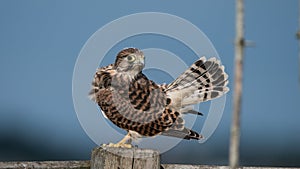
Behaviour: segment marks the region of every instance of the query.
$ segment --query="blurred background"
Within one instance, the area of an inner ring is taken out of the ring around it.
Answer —
[[[0,161],[49,160],[89,160],[91,150],[97,146],[85,133],[81,127],[73,107],[72,96],[72,78],[73,70],[78,54],[85,43],[93,33],[106,24],[120,17],[139,12],[160,12],[169,13],[183,18],[194,24],[205,33],[215,46],[230,77],[229,87],[233,88],[235,21],[235,0],[219,1],[215,0],[189,1],[111,1],[104,3],[97,1],[46,0],[42,1],[34,0],[0,0]],[[244,78],[241,125],[241,165],[292,166],[300,166],[300,96],[298,42],[295,35],[298,29],[298,1],[294,0],[245,0],[245,38],[254,42],[255,46],[246,48],[244,64]],[[229,142],[232,107],[232,89],[227,96],[227,101],[222,120],[214,134],[206,143],[202,144],[195,142],[183,141],[174,148],[162,155],[162,163],[206,164],[227,165],[228,161]],[[168,50],[179,56],[187,57],[187,50],[180,43],[155,36],[144,36],[129,40],[123,45],[128,46],[160,48]],[[114,62],[114,54],[122,48],[120,44],[120,49],[116,46],[111,52],[111,62]],[[200,126],[203,121],[199,120]]]

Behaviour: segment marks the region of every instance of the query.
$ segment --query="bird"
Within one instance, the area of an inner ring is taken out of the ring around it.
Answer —
[[[107,119],[120,128],[125,130],[127,133],[122,140],[115,144],[110,143],[106,146],[132,148],[132,140],[144,137],[152,137],[160,135],[188,140],[199,140],[204,137],[197,132],[184,126],[185,122],[183,118],[183,114],[189,114],[202,115],[204,114],[193,109],[193,105],[220,97],[229,91],[228,84],[228,77],[220,60],[214,57],[207,59],[204,55],[197,60],[177,78],[169,84],[157,84],[148,78],[143,72],[145,65],[145,57],[142,51],[138,48],[130,47],[122,50],[116,55],[115,62],[106,66],[97,69],[92,82],[92,87],[88,97],[100,106],[102,112]]]

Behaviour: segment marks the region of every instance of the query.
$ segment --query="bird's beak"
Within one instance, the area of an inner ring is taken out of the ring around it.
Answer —
[[[143,54],[142,56],[138,57],[135,62],[135,65],[140,67],[143,68],[144,68],[145,63]]]
[[[140,64],[144,65],[145,64],[144,59],[144,57],[143,56],[138,59]]]

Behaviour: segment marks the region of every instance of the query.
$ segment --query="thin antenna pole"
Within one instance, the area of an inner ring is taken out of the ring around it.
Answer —
[[[240,133],[240,118],[242,93],[242,89],[243,61],[243,57],[245,44],[244,35],[244,1],[242,0],[236,0],[236,29],[235,50],[235,71],[234,84],[233,113],[231,131],[230,149],[229,156],[229,160],[230,168],[233,169],[237,168],[239,165],[239,155]]]
[[[296,34],[298,41],[299,45],[298,43],[299,47],[298,45],[298,58],[299,56],[298,63],[298,74],[299,78],[298,76],[299,83],[300,85],[300,0],[298,2],[298,30]]]

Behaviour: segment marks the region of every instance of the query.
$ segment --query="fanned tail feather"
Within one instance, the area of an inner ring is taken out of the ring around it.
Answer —
[[[224,68],[220,61],[215,58],[211,58],[207,59],[205,57],[201,57],[200,59],[196,61],[193,65],[178,77],[175,81],[168,85],[166,91],[168,96],[173,100],[174,100],[173,105],[175,107],[184,107],[190,105],[196,104],[200,102],[211,100],[219,97],[229,91],[228,84],[228,75],[225,73]]]

